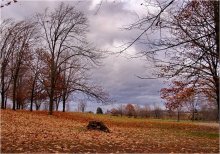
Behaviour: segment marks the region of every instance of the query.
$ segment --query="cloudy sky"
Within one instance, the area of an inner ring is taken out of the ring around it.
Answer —
[[[145,59],[144,57],[140,58],[130,58],[137,55],[138,51],[143,49],[147,50],[147,48],[142,45],[136,44],[121,54],[110,54],[102,61],[102,65],[92,70],[92,82],[96,83],[104,88],[116,102],[115,104],[106,106],[101,106],[105,109],[122,104],[132,103],[142,105],[148,104],[151,105],[155,104],[159,105],[163,105],[163,100],[160,99],[160,89],[164,86],[163,81],[158,79],[154,80],[144,80],[137,78],[137,76],[148,77],[152,77],[152,73],[156,71],[153,64]],[[100,0],[82,0],[78,1],[62,1],[74,6],[79,10],[85,13],[89,19],[90,29],[87,39],[99,48],[116,53],[122,49],[121,46],[126,43],[130,42],[138,36],[141,32],[137,30],[125,30],[124,28],[146,14],[146,9],[141,4],[144,0],[102,0],[102,4],[100,8]],[[29,18],[37,12],[42,12],[46,7],[52,9],[58,5],[61,1],[56,0],[56,1],[51,0],[39,1],[28,0],[24,1],[18,0],[18,2],[1,9],[1,19],[9,18],[13,18],[17,20],[21,20],[27,18]],[[100,105],[95,104],[88,104],[87,110],[93,110]],[[75,109],[74,105],[72,105],[72,109]],[[8,1],[4,0],[3,3]]]

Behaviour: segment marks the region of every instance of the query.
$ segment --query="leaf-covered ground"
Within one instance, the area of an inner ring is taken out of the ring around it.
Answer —
[[[63,152],[61,153],[70,152],[86,152],[119,153],[130,152],[143,153],[141,152],[150,153],[159,153],[184,152],[191,153],[195,152],[212,153],[219,153],[219,125],[202,125],[190,122],[179,122],[160,120],[138,119],[123,117],[114,117],[106,115],[99,115],[76,113],[69,113],[55,112],[54,115],[50,116],[44,111],[33,112],[25,111],[21,111],[1,110],[1,152],[17,152],[37,152],[41,153],[56,152]],[[89,120],[93,120],[94,119],[104,121],[112,133],[108,133],[96,131],[91,131],[85,130]]]

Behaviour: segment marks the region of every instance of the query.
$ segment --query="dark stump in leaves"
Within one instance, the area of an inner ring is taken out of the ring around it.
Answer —
[[[87,128],[89,130],[97,130],[107,132],[109,133],[110,131],[109,130],[103,122],[99,121],[89,121],[89,125],[88,123]]]

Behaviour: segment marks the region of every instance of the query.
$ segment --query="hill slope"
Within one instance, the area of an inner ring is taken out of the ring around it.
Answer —
[[[219,137],[218,126],[197,125],[192,123],[180,122],[173,122],[158,120],[138,119],[122,117],[114,117],[106,115],[98,115],[78,113],[68,113],[56,112],[51,116],[47,115],[47,112],[41,111],[36,112],[22,111],[1,110],[1,151],[4,152],[79,152],[140,152],[203,152],[219,152]],[[91,119],[101,120],[105,122],[112,133],[107,133],[96,131],[90,131],[86,130],[86,126]]]

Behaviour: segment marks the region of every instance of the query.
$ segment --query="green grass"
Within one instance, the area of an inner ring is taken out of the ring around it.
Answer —
[[[200,137],[207,138],[219,138],[219,133],[215,133],[203,132],[190,132],[189,135],[192,136]]]

